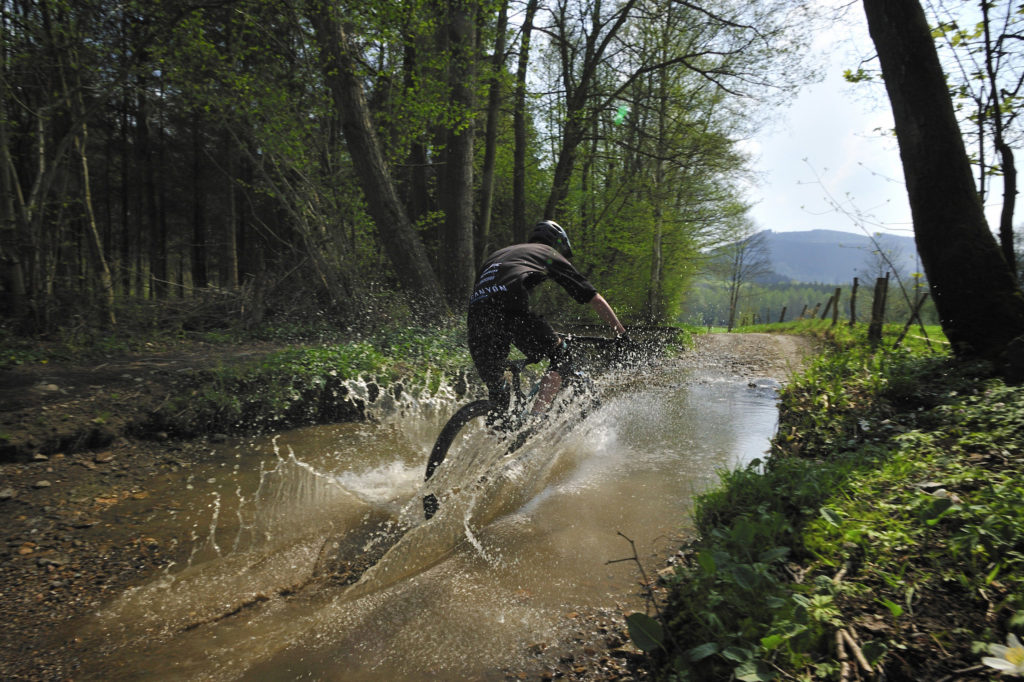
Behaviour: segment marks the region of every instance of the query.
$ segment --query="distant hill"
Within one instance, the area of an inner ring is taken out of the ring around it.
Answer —
[[[787,232],[775,232],[767,229],[763,234],[770,253],[771,268],[775,275],[759,279],[766,283],[794,281],[807,283],[844,284],[851,282],[853,277],[874,277],[877,270],[870,265],[877,258],[871,254],[877,248],[867,236],[832,230],[818,230]],[[879,245],[890,257],[904,277],[920,270],[913,238],[883,234],[876,237]]]

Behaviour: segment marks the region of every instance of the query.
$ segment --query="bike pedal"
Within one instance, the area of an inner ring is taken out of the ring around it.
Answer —
[[[439,502],[436,496],[432,493],[424,496],[423,500],[424,516],[428,520],[435,515],[439,508]]]

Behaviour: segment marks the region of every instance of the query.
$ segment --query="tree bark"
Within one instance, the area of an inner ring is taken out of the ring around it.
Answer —
[[[116,319],[114,307],[114,290],[112,276],[104,252],[103,243],[96,222],[92,204],[88,158],[86,148],[87,128],[83,117],[80,127],[80,136],[76,138],[75,143],[80,158],[83,188],[83,204],[94,250],[101,288],[102,311],[105,322],[112,326],[116,326]]]
[[[560,50],[561,66],[566,97],[565,123],[552,181],[552,187],[545,207],[544,218],[560,219],[561,207],[569,193],[571,179],[575,169],[579,146],[585,137],[589,117],[595,114],[586,110],[596,85],[599,64],[604,60],[606,51],[611,41],[623,27],[636,1],[628,0],[615,8],[611,16],[606,20],[601,16],[602,2],[598,0],[591,5],[589,29],[582,46],[571,49],[569,45],[569,27],[563,23],[558,27],[562,32]],[[578,64],[574,62],[575,55],[582,55]]]
[[[967,155],[926,19],[918,0],[863,0],[870,33],[877,50],[894,117],[918,249],[944,331],[957,355],[999,358],[1012,340],[1024,334],[1024,299],[987,224],[972,177]]]
[[[981,2],[981,9],[983,18],[986,70],[991,91],[990,92],[995,145],[1000,157],[1003,174],[1003,203],[1000,216],[999,241],[1004,257],[1011,267],[1011,273],[1016,279],[1017,275],[1016,253],[1014,246],[1013,217],[1015,210],[1017,187],[1017,174],[1013,150],[1006,141],[1004,133],[1004,117],[1002,95],[997,83],[994,60],[995,56],[991,38],[991,24],[989,14],[990,7],[988,2]]]
[[[193,115],[192,120],[193,129],[192,170],[192,232],[191,255],[192,281],[193,290],[206,288],[209,283],[208,278],[206,234],[206,190],[203,171],[204,164],[202,160],[203,148],[201,129],[198,115]]]
[[[475,71],[476,53],[474,0],[449,0],[448,11],[447,42],[451,63],[449,74],[452,104],[458,111],[460,123],[447,133],[445,176],[445,228],[442,235],[439,259],[441,280],[450,306],[466,305],[475,272],[473,241],[473,168],[475,127],[472,120],[475,101]]]
[[[539,0],[529,0],[527,4],[520,43],[516,79],[516,85],[513,118],[514,131],[513,192],[513,241],[518,243],[526,241],[527,218],[525,214],[526,204],[525,192],[527,135],[526,130],[526,88],[527,70],[529,61],[530,43],[535,15],[539,4]]]
[[[481,205],[478,225],[475,237],[476,267],[480,264],[491,249],[490,238],[490,230],[493,201],[495,165],[496,160],[498,116],[502,100],[502,84],[504,68],[508,7],[508,0],[503,0],[499,10],[496,39],[491,63],[484,148],[484,158],[481,182]]]
[[[372,217],[379,231],[383,246],[393,266],[397,278],[409,294],[418,299],[426,314],[447,312],[438,280],[429,265],[425,249],[403,209],[389,172],[385,158],[378,142],[346,32],[331,14],[331,5],[323,0],[312,0],[310,7],[311,18],[324,63],[324,71],[336,108],[340,111],[342,131]]]

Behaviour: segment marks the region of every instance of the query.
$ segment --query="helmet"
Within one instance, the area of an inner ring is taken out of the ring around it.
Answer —
[[[565,230],[555,222],[550,220],[545,220],[537,223],[534,227],[529,239],[530,242],[537,242],[546,244],[554,248],[565,257],[568,258],[572,256],[572,247],[568,236]]]

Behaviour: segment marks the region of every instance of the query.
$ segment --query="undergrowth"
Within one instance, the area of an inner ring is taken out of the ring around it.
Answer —
[[[882,679],[991,679],[981,660],[988,646],[1024,629],[1024,483],[1024,389],[1005,385],[984,366],[958,363],[937,349],[942,336],[913,340],[893,350],[894,329],[873,349],[856,330],[820,325],[797,325],[790,331],[817,334],[827,346],[810,368],[781,391],[780,426],[768,457],[739,470],[722,472],[721,485],[699,497],[694,514],[698,535],[670,580],[662,618],[663,639],[650,649],[664,678],[681,680]]]
[[[162,430],[185,434],[225,430],[277,429],[296,425],[363,418],[367,402],[374,402],[384,390],[396,396],[412,387],[434,393],[445,379],[451,379],[470,364],[462,329],[453,327],[446,329],[403,328],[385,330],[359,341],[312,347],[294,347],[269,353],[258,360],[242,363],[229,362],[191,377],[187,386],[165,402],[142,428],[147,431]],[[362,383],[366,393],[356,396],[348,386],[353,381]]]

